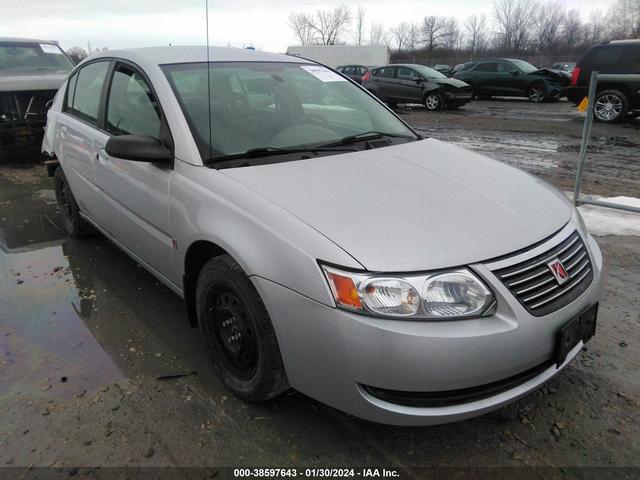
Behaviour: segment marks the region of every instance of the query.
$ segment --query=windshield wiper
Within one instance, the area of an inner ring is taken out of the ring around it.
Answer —
[[[261,158],[270,156],[286,154],[305,153],[352,151],[358,151],[353,148],[327,148],[323,147],[286,148],[270,147],[253,148],[241,153],[220,156],[207,159],[204,163],[208,166],[233,160],[249,158]]]
[[[322,147],[329,147],[343,145],[385,137],[413,139],[415,137],[407,135],[390,133],[375,131],[368,131],[357,134],[344,137],[338,141],[327,144],[322,145]]]

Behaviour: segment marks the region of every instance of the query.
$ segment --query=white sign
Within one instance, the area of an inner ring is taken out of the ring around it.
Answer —
[[[44,53],[62,55],[62,51],[55,45],[49,44],[40,44],[40,47]]]
[[[314,76],[323,82],[330,82],[345,81],[347,80],[343,77],[323,66],[317,65],[301,65],[301,68]]]

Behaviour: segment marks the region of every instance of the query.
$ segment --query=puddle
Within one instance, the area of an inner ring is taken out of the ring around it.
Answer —
[[[197,330],[188,326],[183,301],[100,235],[78,241],[67,238],[60,222],[49,178],[31,182],[14,182],[0,176],[0,393],[22,394],[27,392],[65,398],[123,379],[141,379],[177,375],[187,372],[212,370]]]
[[[31,389],[51,390],[50,394],[66,397],[79,394],[84,390],[92,390],[103,384],[122,378],[120,370],[101,346],[87,324],[92,312],[92,301],[76,284],[62,246],[56,245],[35,250],[17,253],[0,252],[0,362],[0,392],[5,393],[10,390],[24,391]]]

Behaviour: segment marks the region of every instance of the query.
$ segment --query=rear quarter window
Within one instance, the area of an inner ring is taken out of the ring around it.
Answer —
[[[67,93],[67,99],[64,110],[68,113],[92,125],[97,126],[98,120],[98,115],[102,90],[109,65],[109,61],[102,61],[89,64],[83,67],[71,77]]]

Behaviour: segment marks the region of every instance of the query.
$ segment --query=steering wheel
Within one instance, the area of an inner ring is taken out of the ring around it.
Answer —
[[[328,128],[332,130],[331,124],[327,121],[325,117],[317,113],[307,113],[300,118],[299,123],[303,124],[305,123],[322,127]]]

